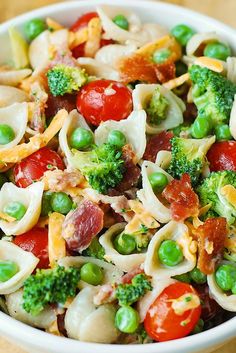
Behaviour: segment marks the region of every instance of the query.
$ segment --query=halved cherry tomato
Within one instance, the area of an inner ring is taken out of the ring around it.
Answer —
[[[62,170],[65,168],[64,164],[60,156],[54,151],[46,147],[44,147],[24,159],[18,164],[14,167],[13,172],[15,183],[18,187],[24,188],[30,185],[35,181],[39,180],[43,175],[47,171],[55,167]]]
[[[75,32],[87,26],[90,20],[94,18],[99,17],[97,13],[95,12],[91,12],[87,13],[78,18],[76,22],[71,26],[70,30],[74,32]],[[77,58],[79,57],[83,57],[85,53],[84,51],[85,47],[85,43],[82,43],[74,48],[72,51],[73,57]],[[113,44],[115,42],[111,39],[101,39],[100,43],[100,47],[102,47],[109,44]]]
[[[213,171],[229,170],[236,171],[236,141],[221,141],[223,142],[218,142],[214,143],[210,149],[207,154],[208,161],[210,162],[210,170]]]
[[[181,297],[186,294],[193,294],[198,295],[194,288],[190,285],[186,283],[177,282],[168,286],[156,299],[150,307],[146,315],[144,322],[144,326],[149,336],[156,341],[166,341],[184,337],[190,333],[193,329],[197,323],[200,317],[201,313],[201,305],[193,309],[185,311],[183,314],[179,315],[176,314],[172,306],[173,300]]]
[[[126,119],[132,111],[133,104],[132,101],[132,94],[130,90],[124,85],[118,82],[110,80],[97,80],[91,82],[84,86],[78,94],[77,99],[77,109],[84,117],[88,122],[96,126],[98,126],[102,121],[113,120],[120,121],[118,120]]]
[[[13,242],[24,250],[30,252],[31,252],[40,260],[36,268],[45,269],[49,267],[48,245],[48,230],[45,228],[36,227],[34,228],[33,228],[29,231],[16,237],[15,238]]]

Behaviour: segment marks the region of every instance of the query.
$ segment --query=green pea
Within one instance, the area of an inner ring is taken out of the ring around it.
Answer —
[[[191,28],[188,26],[184,24],[179,24],[177,25],[171,29],[171,33],[182,46],[186,46],[187,43],[195,33],[195,31]]]
[[[76,128],[72,133],[69,140],[70,147],[80,150],[86,149],[92,145],[93,141],[94,141],[92,132],[86,129],[82,128]]]
[[[224,264],[219,266],[215,273],[215,277],[217,285],[224,291],[228,291],[232,289],[234,286],[236,282],[236,267],[230,264]]]
[[[213,42],[215,43],[211,43],[207,44],[204,50],[204,56],[205,56],[217,59],[224,61],[231,55],[231,50],[229,46],[223,43]]]
[[[160,172],[153,172],[155,173],[151,173],[148,177],[150,183],[154,192],[157,193],[161,193],[168,183],[168,179],[166,175]]]
[[[199,319],[199,320],[191,333],[194,334],[196,334],[202,332],[203,330],[204,325],[204,321],[201,319]]]
[[[103,270],[97,265],[93,263],[87,263],[82,266],[80,272],[82,282],[83,281],[95,286],[101,284],[103,280],[104,276]]]
[[[129,306],[121,306],[123,307],[119,308],[116,314],[115,319],[115,325],[121,332],[128,333],[134,333],[138,328],[140,322],[140,318],[138,313],[136,310]]]
[[[167,266],[168,266],[172,267],[177,265],[183,261],[183,253],[179,245],[173,240],[164,240],[161,244],[158,250],[158,256],[161,263]]]
[[[198,268],[194,268],[191,272],[190,270],[190,276],[193,281],[198,284],[202,284],[206,283],[207,277],[204,273],[201,272]]]
[[[125,145],[127,141],[125,136],[121,131],[117,130],[113,130],[109,133],[108,138],[108,140],[107,140],[109,144],[114,145],[120,148],[121,148]]]
[[[29,41],[31,41],[34,39],[41,33],[45,30],[46,30],[46,26],[45,22],[42,19],[36,18],[25,23],[24,27],[24,31],[26,36]]]
[[[63,214],[67,214],[72,208],[72,201],[68,195],[66,193],[62,192],[56,192],[58,193],[54,193],[51,198],[51,206],[53,211],[56,212]]]
[[[208,117],[200,116],[198,117],[197,117],[191,127],[191,134],[193,138],[199,139],[203,138],[209,135],[211,130],[211,123]]]
[[[5,124],[0,124],[0,145],[4,145],[9,143],[15,138],[15,134],[13,129],[9,125]]]
[[[187,73],[188,69],[187,65],[181,61],[177,61],[179,62],[176,62],[175,67],[176,65],[176,75],[177,77],[182,75],[186,73]]]
[[[12,278],[19,270],[18,266],[16,263],[6,260],[8,261],[0,261],[0,282],[5,282]]]
[[[161,64],[165,62],[171,55],[171,51],[167,48],[163,48],[163,49],[156,50],[153,54],[152,59],[154,63]]]
[[[51,203],[51,199],[53,194],[53,192],[49,191],[47,191],[43,193],[42,201],[41,212],[41,216],[44,217],[48,216],[53,211]]]
[[[120,254],[125,255],[131,254],[136,248],[136,242],[134,237],[128,234],[122,233],[118,235],[117,235],[114,240],[113,243],[115,248]]]
[[[216,139],[217,141],[230,140],[232,139],[232,136],[230,132],[229,126],[226,124],[222,124],[224,125],[220,125],[216,126],[215,131]]]
[[[6,174],[0,173],[0,190],[2,188],[3,184],[7,182],[8,180],[6,176],[4,175]]]
[[[27,210],[25,206],[20,202],[14,201],[10,202],[4,207],[4,213],[5,213],[14,218],[17,220],[18,220],[22,219],[25,214]]]
[[[190,273],[184,273],[186,274],[177,275],[173,277],[175,279],[181,282],[187,283],[191,283],[191,278],[189,274]]]
[[[113,19],[113,21],[116,25],[125,30],[128,30],[129,28],[129,23],[127,19],[124,15],[120,14],[117,14]]]

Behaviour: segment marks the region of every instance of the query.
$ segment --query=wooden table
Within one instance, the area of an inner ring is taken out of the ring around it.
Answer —
[[[236,0],[162,0],[167,2],[188,7],[194,10],[207,14],[220,20],[232,26],[236,26],[235,18],[236,10]],[[2,22],[26,11],[29,11],[37,7],[39,7],[52,4],[57,2],[61,2],[63,0],[32,0],[34,1],[26,0],[0,0],[0,22]],[[0,337],[0,353],[26,353],[21,349],[11,344],[4,339]],[[213,353],[236,353],[236,339],[229,344],[223,347]]]

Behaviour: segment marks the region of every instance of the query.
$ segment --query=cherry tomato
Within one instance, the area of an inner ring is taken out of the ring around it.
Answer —
[[[59,169],[63,170],[65,167],[63,162],[60,156],[54,151],[46,147],[44,147],[24,159],[18,164],[14,168],[13,173],[15,181],[15,184],[19,187],[25,188],[42,177],[45,172],[49,170],[53,167],[57,167]]]
[[[87,13],[78,18],[78,20],[71,26],[70,30],[74,32],[75,32],[87,26],[88,26],[89,21],[94,18],[99,17],[97,13],[95,12],[90,12],[88,13]],[[73,57],[77,58],[79,57],[83,57],[85,53],[84,54],[85,47],[85,43],[82,43],[74,48],[72,51]],[[100,43],[100,47],[102,47],[109,44],[113,44],[115,42],[111,39],[101,39]]]
[[[208,160],[210,163],[210,170],[213,171],[229,170],[236,171],[236,141],[221,141],[223,142],[218,142],[214,143],[208,152],[207,156]]]
[[[36,227],[34,228],[33,228],[29,231],[16,237],[15,236],[14,243],[26,251],[31,252],[40,260],[36,268],[45,269],[49,267],[48,246],[48,230],[45,228]]]
[[[77,97],[77,109],[84,117],[88,122],[96,126],[98,126],[102,121],[113,120],[120,121],[118,120],[126,119],[132,111],[133,104],[132,103],[132,94],[128,88],[124,85],[118,82],[110,80],[97,80],[87,84],[82,88]]]
[[[156,341],[160,341],[162,342],[175,339],[184,337],[190,333],[193,329],[197,323],[200,317],[201,313],[201,305],[193,309],[185,311],[182,315],[177,315],[172,307],[173,299],[176,299],[186,294],[197,294],[194,288],[189,284],[180,282],[176,282],[168,286],[156,299],[150,307],[146,315],[144,322],[144,326],[149,336]]]

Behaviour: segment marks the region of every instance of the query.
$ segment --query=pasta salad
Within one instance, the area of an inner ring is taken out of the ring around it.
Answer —
[[[110,6],[100,6],[92,12],[80,14],[76,22],[69,28],[51,18],[36,18],[26,22],[22,31],[16,28],[9,28],[12,57],[0,66],[0,307],[3,312],[29,325],[53,334],[87,342],[125,344],[140,344],[172,340],[195,334],[218,325],[231,318],[236,310],[236,62],[229,45],[216,33],[197,32],[187,24],[178,24],[169,29],[154,23],[142,23],[134,11]]]

